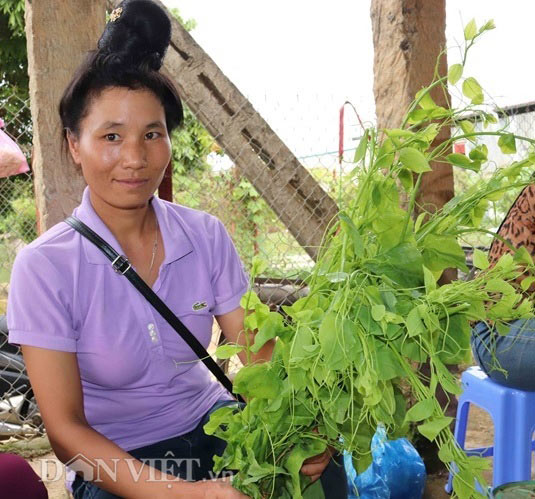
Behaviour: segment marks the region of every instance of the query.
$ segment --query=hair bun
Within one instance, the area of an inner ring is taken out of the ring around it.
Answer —
[[[162,65],[165,54],[170,42],[171,34],[171,23],[167,14],[159,5],[150,0],[124,0],[113,12],[111,18],[98,42],[98,51],[101,56],[100,61],[110,64],[115,64],[140,66],[144,65],[152,70],[159,70]]]

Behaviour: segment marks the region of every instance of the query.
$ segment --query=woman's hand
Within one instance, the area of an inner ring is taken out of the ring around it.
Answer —
[[[248,497],[231,486],[228,479],[220,479],[216,480],[211,480],[199,482],[195,484],[198,488],[199,493],[198,497],[204,499],[248,499]]]
[[[309,458],[304,461],[300,471],[303,474],[310,477],[312,483],[316,481],[322,474],[329,463],[331,459],[333,453],[333,449],[329,446],[323,453]]]

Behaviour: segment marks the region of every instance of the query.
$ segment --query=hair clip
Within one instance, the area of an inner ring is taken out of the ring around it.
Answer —
[[[123,11],[123,9],[122,7],[118,7],[111,12],[110,17],[110,22],[114,22],[118,20],[120,17]]]

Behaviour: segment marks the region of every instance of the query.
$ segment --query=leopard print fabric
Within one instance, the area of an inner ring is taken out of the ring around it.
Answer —
[[[509,242],[515,249],[524,246],[533,257],[535,257],[535,183],[524,188],[514,202],[498,230],[497,234]],[[494,265],[501,256],[506,253],[512,253],[509,247],[502,241],[495,238],[490,246],[488,257],[490,264]]]

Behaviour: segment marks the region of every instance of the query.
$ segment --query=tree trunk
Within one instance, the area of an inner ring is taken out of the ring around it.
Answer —
[[[96,43],[105,26],[105,0],[56,0],[52,3],[40,0],[26,0],[25,9],[31,107],[33,123],[34,152],[32,163],[38,215],[38,227],[41,232],[46,230],[69,215],[74,207],[79,204],[85,184],[80,171],[72,162],[67,154],[62,153],[62,133],[58,110],[59,101],[63,91],[86,52],[96,47]]]
[[[430,84],[433,78],[437,60],[446,46],[445,29],[445,0],[372,0],[371,13],[374,47],[374,90],[378,128],[398,128],[401,124],[404,116],[417,91]],[[453,174],[451,165],[432,162],[433,171],[423,175],[420,192],[417,201],[421,210],[434,211],[442,207],[453,195]],[[439,106],[449,107],[449,95],[437,86],[430,94]],[[440,58],[437,70],[441,76],[447,74],[447,63],[445,53]],[[435,141],[436,145],[449,138],[449,130],[444,128]]]

